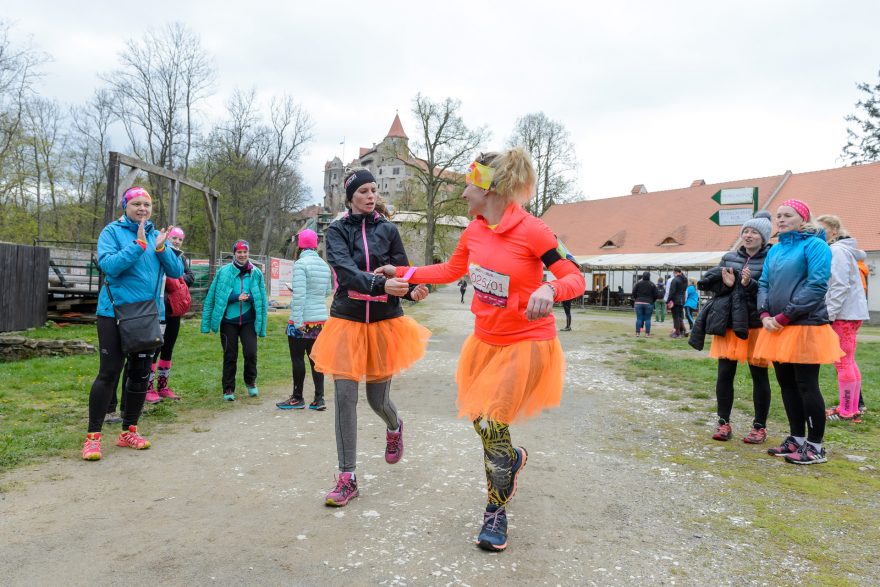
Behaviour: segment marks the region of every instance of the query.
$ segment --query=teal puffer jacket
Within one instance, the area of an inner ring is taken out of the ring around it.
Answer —
[[[238,287],[240,271],[233,263],[229,263],[218,271],[210,287],[204,302],[202,313],[201,328],[201,333],[218,332],[222,320],[226,310],[229,296],[234,287]],[[259,337],[265,337],[268,305],[263,275],[257,267],[252,266],[248,288],[256,315],[255,329]]]
[[[314,250],[306,249],[301,252],[300,257],[294,264],[292,283],[292,294],[290,320],[296,328],[301,329],[305,322],[322,322],[328,320],[328,313],[326,299],[332,292],[332,273],[330,267]]]

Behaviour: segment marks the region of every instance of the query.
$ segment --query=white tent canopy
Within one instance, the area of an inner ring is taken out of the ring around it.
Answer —
[[[715,251],[711,252],[641,253],[615,254],[610,254],[594,256],[576,256],[575,259],[585,271],[600,270],[633,270],[681,267],[683,269],[692,269],[707,268],[716,266],[727,251]]]

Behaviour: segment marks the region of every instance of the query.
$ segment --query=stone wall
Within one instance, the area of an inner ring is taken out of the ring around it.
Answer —
[[[45,356],[63,356],[83,354],[90,354],[96,352],[95,347],[81,340],[30,339],[22,336],[12,335],[2,335],[0,339],[0,362],[7,362]]]

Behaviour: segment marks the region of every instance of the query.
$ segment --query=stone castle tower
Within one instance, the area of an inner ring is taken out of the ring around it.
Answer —
[[[412,170],[408,168],[400,158],[408,156],[408,138],[402,126],[399,116],[396,115],[386,136],[380,143],[368,148],[360,147],[359,156],[346,165],[337,156],[325,163],[324,178],[324,207],[331,213],[336,213],[345,209],[345,191],[342,185],[346,167],[364,167],[370,170],[376,179],[380,194],[386,202],[393,207],[403,194],[406,187],[406,181],[412,174]]]

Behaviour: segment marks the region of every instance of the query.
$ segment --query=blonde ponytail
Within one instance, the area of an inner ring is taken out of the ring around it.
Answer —
[[[523,147],[516,147],[497,154],[491,153],[483,156],[488,160],[487,165],[495,169],[492,190],[508,202],[513,201],[524,203],[533,196],[537,177],[530,156]]]

